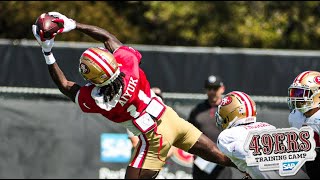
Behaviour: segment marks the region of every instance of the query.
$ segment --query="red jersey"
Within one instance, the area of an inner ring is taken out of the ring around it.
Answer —
[[[151,91],[149,83],[144,72],[139,66],[142,56],[139,52],[131,47],[126,46],[122,46],[116,50],[115,50],[113,54],[117,62],[121,72],[122,72],[126,75],[124,79],[124,86],[118,102],[115,107],[108,111],[99,107],[94,100],[91,95],[92,91],[96,86],[92,84],[81,87],[76,98],[76,101],[79,105],[82,111],[88,113],[100,113],[108,119],[114,122],[119,123],[127,121],[139,117],[140,113],[146,108],[148,104],[151,99]]]

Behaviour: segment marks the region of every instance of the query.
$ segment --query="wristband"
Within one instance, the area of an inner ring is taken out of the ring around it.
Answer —
[[[45,53],[43,54],[47,65],[50,65],[55,63],[56,62],[55,58],[51,52],[49,55],[45,55]]]
[[[47,52],[43,51],[43,54],[47,56],[51,54],[51,51]]]

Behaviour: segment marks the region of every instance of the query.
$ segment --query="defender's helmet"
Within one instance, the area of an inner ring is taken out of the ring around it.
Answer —
[[[79,71],[81,75],[82,75],[84,79],[89,81],[97,86],[101,87],[110,84],[113,80],[117,78],[120,73],[120,70],[116,61],[114,57],[107,49],[102,48],[98,47],[100,48],[89,48],[85,51],[83,53],[81,57],[80,58]]]
[[[254,101],[245,93],[238,91],[233,91],[224,96],[219,106],[218,105],[218,110],[216,113],[216,124],[219,129],[223,130],[241,124],[245,124],[253,122],[256,122],[256,105]]]
[[[319,91],[320,85],[320,73],[316,71],[306,71],[304,72],[299,74],[295,79],[288,89],[288,104],[290,109],[296,109],[303,113],[304,113],[314,108],[319,107],[320,99],[320,95]]]

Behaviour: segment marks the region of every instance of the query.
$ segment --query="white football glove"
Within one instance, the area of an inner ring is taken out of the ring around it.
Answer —
[[[48,12],[48,14],[57,18],[59,19],[55,19],[51,21],[58,23],[61,23],[65,26],[59,30],[58,33],[68,32],[76,28],[76,22],[72,19],[69,18],[62,14],[58,12]]]
[[[39,35],[37,33],[37,27],[36,25],[32,25],[32,29],[34,36],[39,44],[42,48],[43,52],[51,52],[51,50],[54,44],[54,36],[53,38],[49,40],[41,41],[41,39]]]
[[[50,65],[56,62],[56,61],[52,53],[51,54],[51,50],[54,44],[54,37],[49,40],[41,41],[41,39],[39,35],[37,33],[37,27],[36,25],[32,25],[32,30],[35,37],[40,46],[41,46],[44,57],[46,61],[46,64]]]

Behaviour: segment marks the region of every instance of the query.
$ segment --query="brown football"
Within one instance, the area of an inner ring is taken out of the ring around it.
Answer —
[[[55,19],[55,17],[48,15],[50,14],[44,13],[38,17],[38,18],[35,23],[36,26],[37,24],[37,33],[39,36],[41,30],[42,30],[44,34],[43,38],[47,40],[51,38],[53,34],[57,32],[63,25],[60,23],[52,22],[53,19]]]

